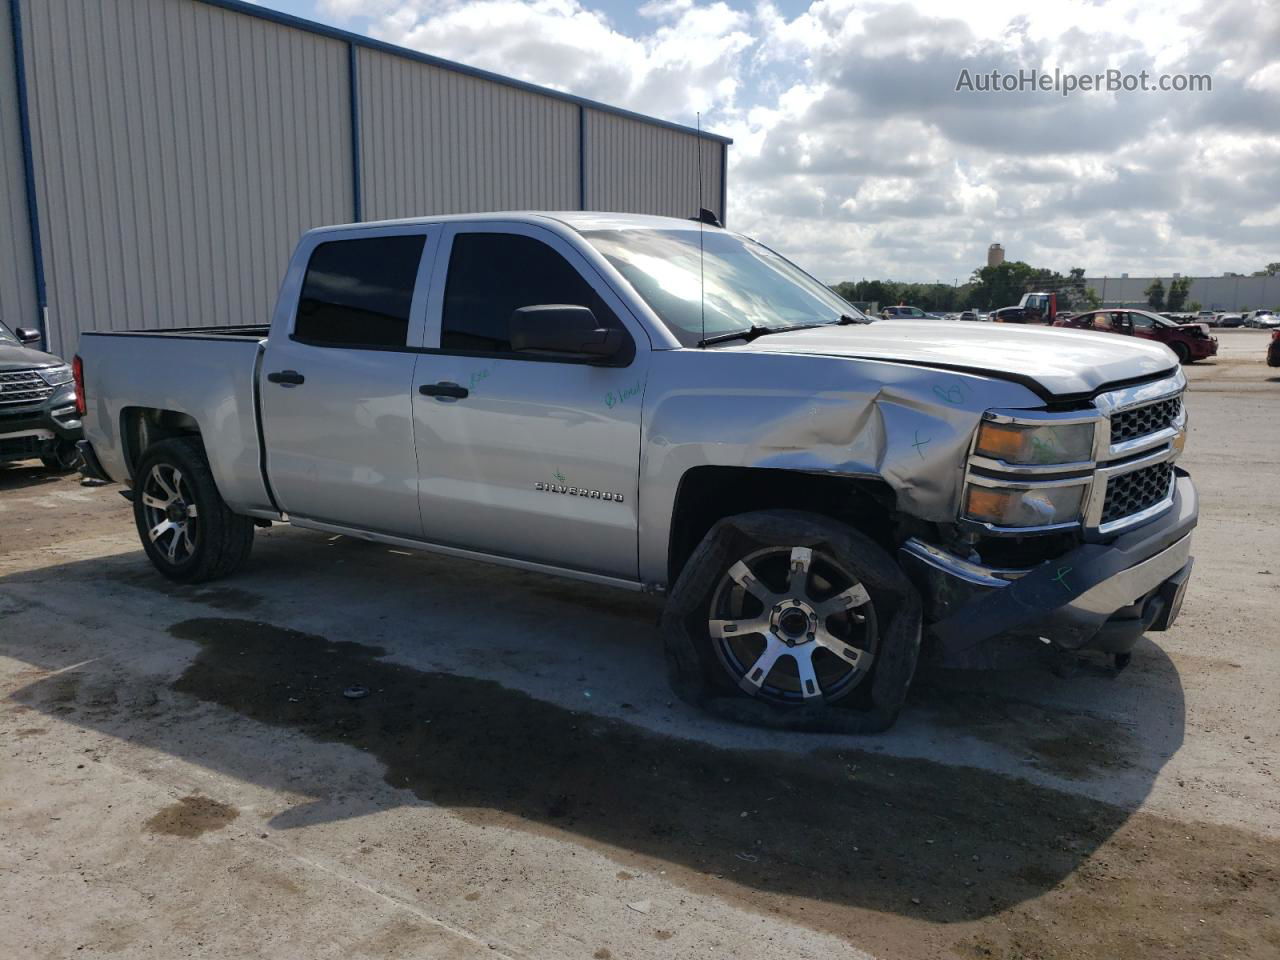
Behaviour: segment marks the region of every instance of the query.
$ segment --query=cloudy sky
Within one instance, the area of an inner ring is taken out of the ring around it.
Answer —
[[[1250,272],[1280,258],[1280,2],[1273,0],[1053,0],[959,3],[954,0],[771,0],[651,0],[642,4],[595,0],[260,0],[263,4],[409,47],[686,124],[701,110],[705,128],[731,136],[729,225],[775,245],[828,281],[866,277],[952,282],[983,263],[989,242],[1003,242],[1009,257],[1060,270],[1083,265],[1090,275]],[[956,92],[960,76],[1034,69],[1092,74],[1108,71],[1210,75],[1212,92]]]

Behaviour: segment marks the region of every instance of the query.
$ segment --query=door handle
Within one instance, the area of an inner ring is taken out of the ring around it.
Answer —
[[[447,381],[434,384],[424,384],[419,387],[419,393],[426,396],[433,396],[439,398],[446,398],[459,399],[466,398],[469,394],[469,390],[456,383]]]
[[[305,381],[305,376],[294,370],[285,370],[283,371],[267,373],[267,380],[272,383],[294,386],[303,384]]]

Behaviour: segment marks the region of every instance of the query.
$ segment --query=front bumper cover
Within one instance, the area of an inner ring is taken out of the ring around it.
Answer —
[[[1055,560],[1025,571],[998,570],[974,564],[915,539],[900,549],[901,562],[924,596],[937,654],[944,666],[991,666],[1000,645],[991,641],[1040,637],[1065,650],[1092,649],[1125,654],[1145,631],[1166,629],[1176,615],[1191,571],[1190,534],[1198,519],[1198,499],[1189,475],[1178,470],[1173,505],[1164,515],[1107,543],[1086,543]]]
[[[28,459],[39,454],[31,452],[28,447],[34,448],[33,444],[16,442],[30,437],[44,443],[61,442],[75,443],[83,437],[83,425],[75,406],[74,385],[66,384],[58,388],[46,399],[40,402],[15,408],[0,408],[0,461]]]

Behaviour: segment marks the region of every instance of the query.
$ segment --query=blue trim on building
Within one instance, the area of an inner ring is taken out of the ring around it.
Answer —
[[[38,313],[37,324],[45,348],[50,347],[46,319],[47,298],[31,137],[20,0],[9,0],[19,119],[20,136],[24,170],[24,179],[33,270]]]
[[[273,10],[264,8],[239,0],[198,0],[198,2],[346,42],[350,44],[390,54],[433,66],[607,113],[697,136],[724,144],[732,143],[732,139],[638,113],[465,65]]]
[[[363,218],[362,185],[362,162],[361,149],[358,61],[357,45],[348,41],[349,101],[350,114],[349,119],[351,142],[352,164],[353,222],[361,222]]]
[[[578,110],[578,133],[579,137],[578,150],[579,192],[579,210],[586,210],[587,183],[586,160],[586,122],[585,107],[579,103]]]

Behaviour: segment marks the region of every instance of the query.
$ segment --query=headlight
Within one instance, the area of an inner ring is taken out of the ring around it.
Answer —
[[[73,378],[71,367],[65,363],[60,365],[39,369],[36,371],[47,384],[51,386],[57,386],[71,382]]]
[[[1040,487],[1028,489],[990,488],[970,485],[964,514],[971,519],[1004,527],[1035,527],[1074,522],[1080,520],[1085,484],[1077,484],[1069,486]]]
[[[1093,460],[1094,424],[1090,423],[1055,425],[1023,425],[984,421],[979,429],[975,451],[978,455],[1000,460],[1012,464],[1027,465],[1082,462]]]

